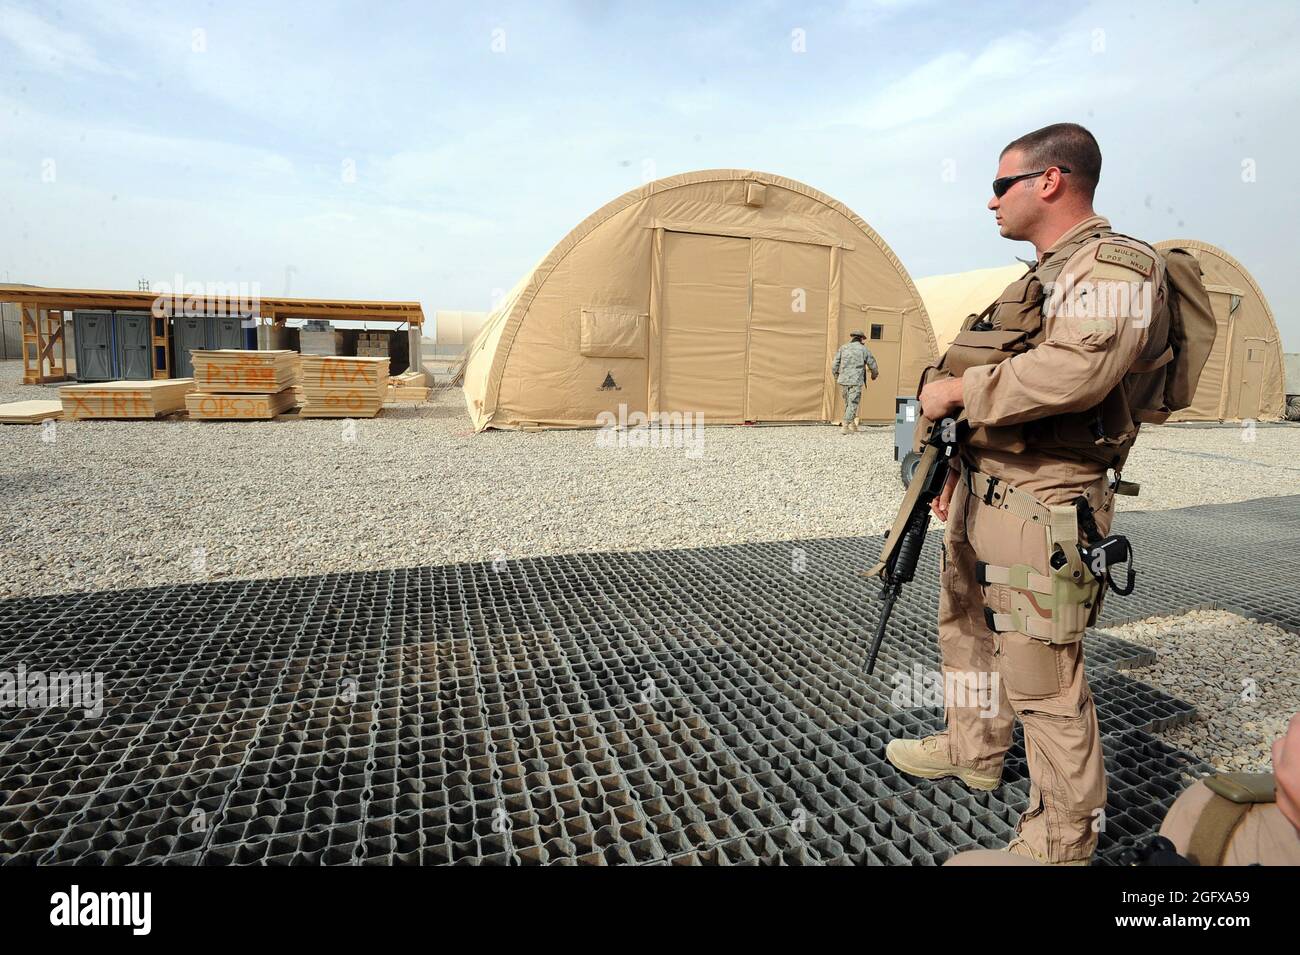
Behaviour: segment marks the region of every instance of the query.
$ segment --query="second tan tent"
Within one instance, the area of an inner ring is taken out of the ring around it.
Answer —
[[[1218,325],[1215,343],[1204,368],[1191,406],[1173,415],[1170,421],[1281,420],[1285,414],[1282,350],[1280,336],[1272,311],[1257,282],[1241,263],[1222,249],[1204,241],[1179,239],[1159,242],[1156,249],[1182,248],[1193,254],[1200,264]]]
[[[1159,251],[1180,247],[1192,253],[1200,263],[1218,324],[1216,342],[1202,373],[1192,405],[1172,415],[1169,421],[1276,420],[1284,416],[1285,402],[1280,335],[1268,303],[1255,280],[1240,262],[1219,247],[1198,240],[1166,240],[1155,245]],[[915,281],[931,320],[940,353],[948,347],[968,315],[977,314],[994,301],[1006,286],[1023,276],[1028,266],[1017,264],[922,278]]]

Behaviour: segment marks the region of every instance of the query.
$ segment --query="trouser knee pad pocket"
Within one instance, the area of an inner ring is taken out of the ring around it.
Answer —
[[[1009,698],[1019,700],[1039,700],[1054,697],[1062,692],[1062,680],[1057,649],[1047,642],[1017,633],[999,634],[999,670]]]

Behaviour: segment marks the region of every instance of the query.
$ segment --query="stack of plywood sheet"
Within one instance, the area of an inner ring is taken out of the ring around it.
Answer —
[[[296,404],[300,407],[304,404],[302,391],[303,371],[302,363],[303,361],[301,354],[295,356],[294,366],[295,372],[295,381],[293,389],[293,393]]]
[[[191,355],[194,367],[196,384],[199,391],[214,394],[275,394],[293,386],[296,375],[296,352],[290,350],[260,351],[225,349],[221,350],[192,350]]]
[[[184,410],[186,394],[195,390],[195,381],[191,378],[144,381],[122,381],[62,386],[59,391],[64,417],[73,420],[137,418],[152,418]]]
[[[270,420],[293,408],[296,403],[292,387],[273,394],[222,394],[195,392],[187,394],[185,404],[191,418],[198,420]]]
[[[269,420],[296,406],[297,355],[294,351],[195,350],[191,352],[198,389],[186,397],[186,405],[191,418],[206,420]]]
[[[369,357],[332,357],[304,355],[301,360],[302,417],[323,417],[336,418],[374,417],[381,409],[388,386],[388,359]]]
[[[63,405],[60,401],[46,400],[28,400],[10,403],[0,404],[0,424],[35,424],[48,420],[61,418]]]
[[[425,402],[428,398],[427,378],[423,372],[409,370],[397,376],[390,377],[386,401],[390,403],[395,402]]]

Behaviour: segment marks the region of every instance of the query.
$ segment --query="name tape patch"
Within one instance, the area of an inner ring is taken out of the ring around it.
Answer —
[[[1109,242],[1099,244],[1095,260],[1121,266],[1137,272],[1144,276],[1149,276],[1152,272],[1154,265],[1154,260],[1151,256],[1139,250]]]

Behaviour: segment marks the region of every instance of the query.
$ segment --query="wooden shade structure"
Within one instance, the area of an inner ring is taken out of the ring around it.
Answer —
[[[170,315],[189,314],[187,303],[201,303],[201,310],[192,314],[240,315],[272,323],[295,319],[384,322],[421,328],[425,319],[419,302],[258,297],[250,303],[255,314],[249,316],[250,300],[237,294],[176,293],[48,288],[26,285],[0,284],[0,300],[14,302],[20,311],[23,342],[24,384],[44,384],[68,379],[63,313],[79,309],[124,310],[149,312],[154,316],[151,338],[154,354],[162,359],[154,361],[154,378],[170,378]]]

